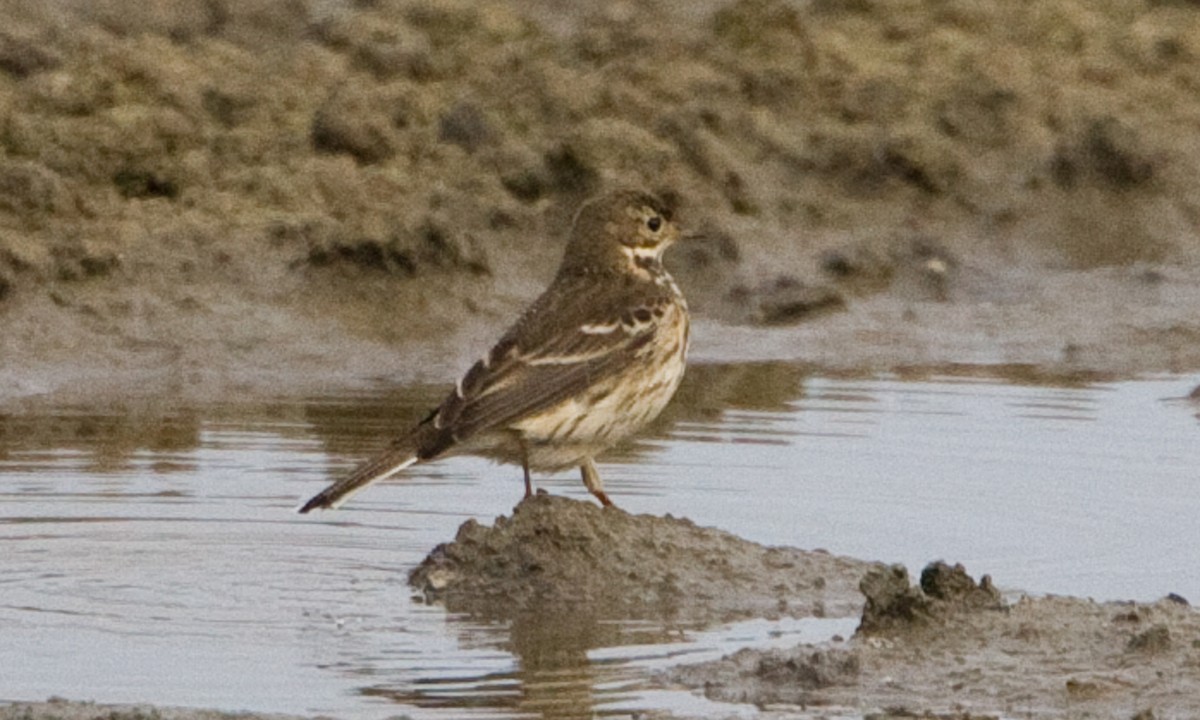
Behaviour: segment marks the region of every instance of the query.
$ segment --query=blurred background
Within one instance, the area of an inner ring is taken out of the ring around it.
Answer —
[[[1194,282],[1200,209],[1200,8],[1183,0],[1045,0],[1020,4],[955,1],[548,2],[221,0],[4,2],[0,14],[0,395],[19,396],[86,386],[188,390],[346,382],[367,374],[446,381],[549,280],[578,202],[609,185],[647,186],[677,205],[684,225],[705,237],[673,250],[671,262],[699,317],[725,329],[700,334],[698,356],[733,360],[746,351],[840,367],[892,368],[909,363],[1009,362],[1127,372],[1200,367],[1200,294]],[[728,328],[792,328],[793,332],[748,336]]]

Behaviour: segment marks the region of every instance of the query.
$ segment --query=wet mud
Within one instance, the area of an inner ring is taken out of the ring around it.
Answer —
[[[664,674],[660,681],[694,688],[710,698],[776,709],[771,718],[872,717],[1184,718],[1200,714],[1200,691],[1195,670],[1200,659],[1200,617],[1185,599],[1171,595],[1155,603],[1100,603],[1081,598],[1020,596],[1003,599],[986,577],[977,584],[962,569],[935,562],[924,570],[919,584],[910,586],[904,568],[878,566],[861,583],[867,600],[859,631],[849,640],[770,651],[744,650],[715,662],[681,667]]]
[[[751,617],[861,615],[854,637],[782,650],[743,650],[716,662],[676,667],[658,677],[663,687],[687,687],[713,700],[771,709],[770,718],[855,717],[866,711],[877,717],[1074,717],[1191,717],[1200,712],[1200,617],[1183,598],[1171,595],[1155,603],[1102,603],[1071,597],[1003,596],[987,574],[975,581],[961,565],[931,562],[914,585],[903,566],[890,566],[789,548],[768,548],[680,519],[633,515],[587,503],[538,494],[489,527],[471,521],[462,526],[454,542],[438,547],[410,574],[410,584],[428,600],[442,603],[450,611],[510,620],[569,611],[587,618],[638,618],[701,624]]]

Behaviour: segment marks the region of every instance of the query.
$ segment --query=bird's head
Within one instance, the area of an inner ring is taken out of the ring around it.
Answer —
[[[617,190],[590,200],[581,207],[575,218],[563,262],[563,268],[581,271],[597,270],[643,272],[660,267],[664,251],[680,237],[680,230],[672,220],[672,212],[660,199],[646,192],[635,190]]]

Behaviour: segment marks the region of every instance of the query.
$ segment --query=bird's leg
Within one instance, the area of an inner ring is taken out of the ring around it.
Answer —
[[[528,452],[527,444],[523,438],[519,438],[518,441],[521,453],[521,457],[524,477],[525,491],[525,499],[532,497],[533,493],[531,474],[529,467]]]
[[[594,462],[592,458],[586,458],[580,467],[583,482],[587,488],[594,496],[598,498],[602,505],[606,507],[612,507],[614,504],[604,490],[604,486]]]

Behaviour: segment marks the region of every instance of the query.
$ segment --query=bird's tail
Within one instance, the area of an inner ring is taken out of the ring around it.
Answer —
[[[407,444],[393,448],[379,456],[360,465],[349,475],[326,488],[298,508],[299,513],[304,514],[316,509],[332,509],[337,507],[353,493],[370,483],[387,478],[414,464],[418,460],[417,451]]]

